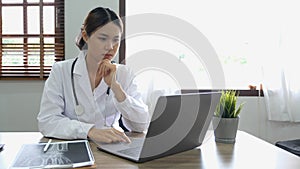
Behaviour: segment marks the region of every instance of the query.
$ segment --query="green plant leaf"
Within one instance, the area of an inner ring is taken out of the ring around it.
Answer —
[[[235,113],[234,117],[236,117],[240,114],[242,107],[243,109],[244,102],[240,104],[236,112]]]
[[[235,118],[239,115],[244,104],[245,103],[240,104],[236,110],[236,106],[237,100],[239,93],[236,92],[236,90],[226,90],[228,91],[222,90],[221,96],[218,104],[217,105],[215,112],[215,116],[221,117],[224,118]]]

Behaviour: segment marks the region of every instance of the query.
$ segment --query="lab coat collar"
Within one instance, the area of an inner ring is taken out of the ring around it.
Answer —
[[[87,71],[86,66],[85,55],[86,57],[86,51],[82,51],[78,54],[77,58],[78,58],[74,68],[73,73],[78,75],[82,76],[84,75],[84,71]]]

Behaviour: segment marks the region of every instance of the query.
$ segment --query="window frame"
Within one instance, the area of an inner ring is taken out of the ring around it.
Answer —
[[[52,65],[44,65],[43,61],[47,51],[51,51],[50,55],[54,54],[54,62],[64,60],[65,47],[64,38],[64,0],[54,0],[54,2],[44,2],[41,0],[38,2],[27,2],[27,0],[23,0],[23,2],[19,3],[3,3],[0,0],[0,13],[2,13],[4,7],[8,7],[19,6],[23,8],[23,34],[3,34],[2,25],[2,16],[1,14],[0,31],[0,80],[43,80],[47,79],[50,73]],[[9,50],[15,47],[13,45],[17,46],[18,44],[17,50],[20,50],[23,54],[23,65],[14,65],[4,66],[2,63],[3,54],[4,50]],[[35,6],[39,7],[39,24],[40,29],[39,33],[35,34],[29,34],[27,27],[28,22],[27,13],[27,7]],[[54,18],[55,34],[47,34],[43,32],[44,24],[43,7],[47,6],[54,6]],[[29,52],[33,51],[32,49],[38,50],[40,62],[39,65],[28,65]],[[19,37],[23,39],[23,43],[19,44],[9,43],[9,45],[3,43],[3,38],[10,38],[12,37]],[[31,45],[37,45],[28,43],[28,38],[39,38],[40,42],[38,47],[28,47]],[[49,37],[55,38],[54,43],[45,43],[44,39]]]
[[[125,55],[126,51],[126,39],[123,37],[127,37],[125,36],[126,30],[126,4],[125,0],[119,0],[119,14],[123,22],[123,33],[121,42],[119,50],[119,63],[127,64],[126,63]]]

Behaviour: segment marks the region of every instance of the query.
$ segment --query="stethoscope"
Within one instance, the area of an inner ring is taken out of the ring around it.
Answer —
[[[73,94],[75,101],[75,111],[76,115],[80,116],[84,113],[84,109],[82,105],[79,104],[75,89],[74,74],[73,76],[74,67],[78,59],[77,57],[73,62],[71,68],[71,81]],[[113,127],[113,124],[116,118],[117,113],[115,113],[114,116],[114,118],[111,124],[109,125],[107,125],[106,121],[107,117],[105,116],[107,116],[105,113],[104,122],[104,126],[109,127]],[[106,93],[107,96],[105,100],[107,104],[107,99],[109,95],[110,91],[110,87],[108,87]],[[104,109],[105,111],[105,108]]]

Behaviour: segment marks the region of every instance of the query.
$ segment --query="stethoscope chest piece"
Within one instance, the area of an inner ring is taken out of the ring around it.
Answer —
[[[82,106],[80,105],[76,105],[75,108],[76,115],[80,116],[81,115],[84,113],[84,110]]]

